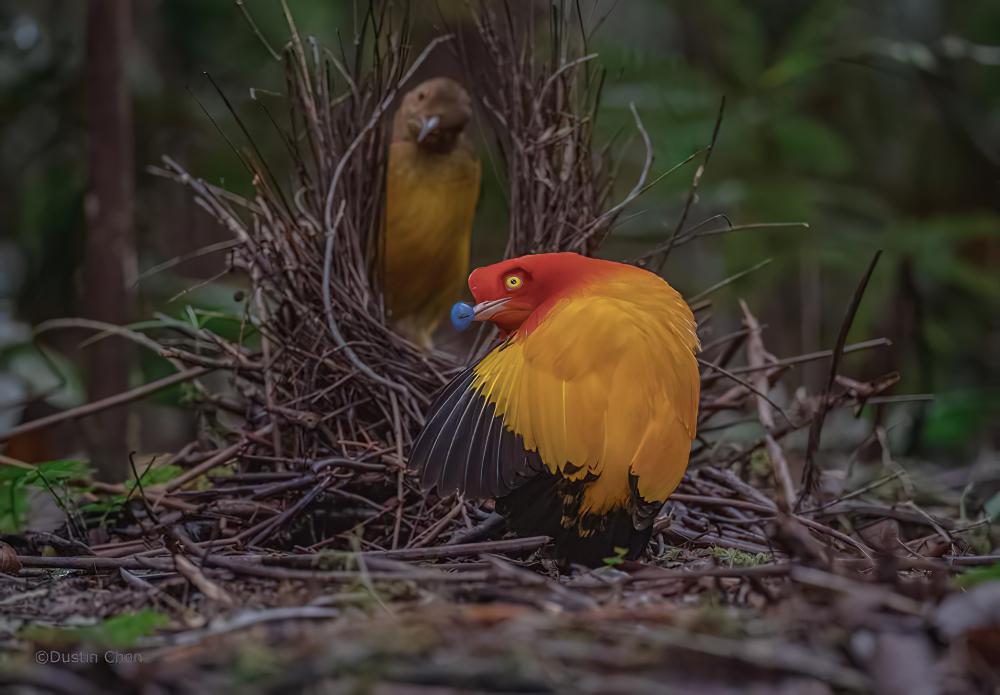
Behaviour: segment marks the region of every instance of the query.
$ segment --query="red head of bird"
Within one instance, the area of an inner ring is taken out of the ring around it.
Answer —
[[[599,277],[624,266],[567,252],[524,256],[474,270],[469,278],[469,286],[475,300],[475,320],[492,322],[505,333],[511,333],[521,328],[528,333],[543,318],[546,312],[558,300],[569,296],[578,288]]]
[[[454,149],[472,114],[471,98],[462,86],[450,78],[438,77],[423,82],[407,93],[402,100],[393,122],[393,139],[397,141],[407,140],[415,142],[422,148],[432,152],[445,153]]]

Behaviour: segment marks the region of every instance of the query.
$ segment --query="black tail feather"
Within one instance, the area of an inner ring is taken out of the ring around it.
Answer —
[[[620,556],[620,549],[624,549],[624,558],[636,559],[644,550],[651,536],[652,528],[635,529],[630,512],[624,507],[605,515],[580,515],[580,500],[583,489],[583,481],[569,481],[561,476],[544,473],[536,476],[497,501],[497,510],[506,517],[511,528],[521,535],[546,534],[554,539],[556,557],[562,561],[594,567],[602,565],[606,558]],[[575,521],[569,528],[564,527],[562,520],[567,517]]]

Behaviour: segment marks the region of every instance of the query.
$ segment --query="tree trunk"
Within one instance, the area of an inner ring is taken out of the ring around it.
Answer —
[[[133,136],[129,95],[125,71],[131,33],[130,0],[89,0],[87,4],[85,79],[85,105],[89,172],[88,188],[84,201],[87,236],[86,240],[82,313],[92,318],[114,324],[128,323],[132,315],[135,260],[133,232]],[[105,480],[123,480],[128,469],[128,410],[123,407],[99,413],[86,422],[86,434],[92,462],[99,477]],[[127,390],[132,352],[129,345],[121,338],[105,338],[88,348],[88,396],[92,401]]]

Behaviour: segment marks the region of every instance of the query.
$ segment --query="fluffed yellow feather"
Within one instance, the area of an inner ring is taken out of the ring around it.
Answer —
[[[529,334],[515,333],[508,343],[492,350],[476,367],[472,387],[493,405],[507,428],[522,437],[526,451],[536,451],[550,472],[574,480],[597,476],[586,488],[580,509],[581,514],[604,514],[630,504],[629,476],[636,476],[638,492],[645,501],[664,501],[679,483],[687,467],[690,445],[695,433],[700,384],[695,353],[698,346],[695,321],[689,307],[675,290],[653,274],[625,267],[559,300]]]

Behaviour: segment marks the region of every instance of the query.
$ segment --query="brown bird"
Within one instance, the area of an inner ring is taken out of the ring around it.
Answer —
[[[468,269],[472,223],[480,189],[481,167],[477,156],[464,132],[472,114],[471,100],[464,88],[452,79],[440,77],[423,82],[405,95],[395,116],[389,153],[384,230],[385,254],[385,296],[391,322],[398,331],[425,349],[432,347],[432,334],[452,303],[461,296]]]

